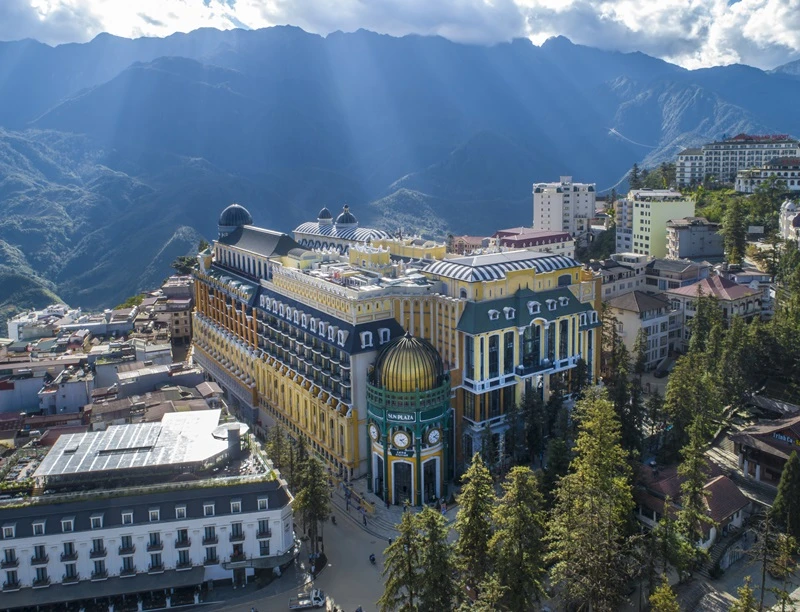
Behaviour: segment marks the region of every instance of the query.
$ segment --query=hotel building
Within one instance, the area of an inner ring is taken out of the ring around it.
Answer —
[[[618,200],[615,204],[616,228],[616,252],[642,254],[660,258],[668,256],[666,225],[670,219],[694,216],[695,203],[677,191],[643,189],[630,191],[625,198]]]
[[[578,241],[585,238],[590,229],[590,220],[595,216],[596,192],[596,184],[573,183],[571,176],[561,176],[559,182],[547,183],[534,183],[533,188],[533,229],[552,232],[566,232]]]
[[[394,502],[427,500],[476,452],[487,427],[502,449],[506,408],[519,400],[527,389],[549,396],[553,376],[568,382],[581,359],[586,363],[590,380],[597,376],[600,281],[569,257],[522,250],[440,260],[404,261],[382,246],[350,243],[345,257],[334,250],[308,251],[287,235],[255,227],[248,211],[232,204],[220,216],[220,235],[209,250],[199,255],[194,320],[194,360],[227,391],[240,416],[261,433],[267,424],[279,421],[293,437],[301,437],[337,473],[349,479],[369,475],[371,486]],[[427,366],[417,367],[415,359],[391,360],[384,351],[398,351],[407,332]],[[410,463],[397,490],[387,469],[392,457]],[[412,381],[394,384],[407,375]]]

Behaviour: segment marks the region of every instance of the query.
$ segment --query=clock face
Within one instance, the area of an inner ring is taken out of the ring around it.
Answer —
[[[427,440],[430,445],[435,445],[440,441],[441,437],[441,432],[438,428],[434,428],[428,432],[427,436]]]
[[[394,434],[393,439],[393,443],[395,447],[402,448],[406,448],[410,445],[411,441],[410,435],[407,432],[399,431]]]
[[[374,424],[370,424],[369,429],[369,433],[371,437],[376,442],[379,438],[379,431],[376,425]]]

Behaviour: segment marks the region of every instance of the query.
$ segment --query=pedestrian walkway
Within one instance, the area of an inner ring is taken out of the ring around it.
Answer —
[[[402,520],[403,506],[393,505],[388,506],[378,497],[367,490],[366,479],[361,479],[345,483],[339,483],[333,487],[332,505],[331,509],[339,521],[339,517],[347,517],[360,525],[362,529],[376,537],[387,540],[396,538],[398,534],[397,525]],[[365,510],[352,501],[348,504],[346,493],[346,486],[352,489],[359,498],[367,501],[370,505],[369,509]],[[453,523],[458,509],[453,505],[448,507],[445,514],[448,524]],[[408,511],[417,512],[420,508],[409,507]]]

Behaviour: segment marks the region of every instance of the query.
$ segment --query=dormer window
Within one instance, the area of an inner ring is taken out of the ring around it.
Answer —
[[[595,311],[591,311],[591,322],[593,323],[597,323],[598,321],[598,313]]]
[[[298,310],[296,308],[293,313],[293,321],[295,324],[299,324],[300,322],[300,314]]]
[[[379,338],[379,343],[382,345],[390,341],[390,330],[387,328],[378,328]]]
[[[581,326],[585,326],[587,323],[587,318],[586,313],[581,313],[580,316],[580,324]]]
[[[313,317],[310,320],[310,330],[312,333],[316,333],[317,329],[317,319]]]
[[[327,336],[329,341],[333,342],[335,339],[338,328],[332,325],[328,327],[328,332]]]
[[[307,328],[308,324],[308,316],[305,314],[303,314],[301,318],[301,325],[303,328]]]
[[[272,305],[272,309],[273,313],[278,314],[280,311],[282,315],[282,313],[280,310],[281,306],[277,300],[273,300]]]
[[[536,301],[530,301],[526,303],[530,315],[539,314],[541,309],[541,304]]]
[[[500,315],[499,311],[494,309],[489,309],[488,314],[489,320],[498,320]]]
[[[362,350],[364,348],[373,347],[373,336],[372,332],[365,331],[360,333],[361,346]]]
[[[286,312],[285,306],[282,304],[280,304],[279,309],[279,313],[281,317],[284,317]]]
[[[566,297],[561,296],[563,297],[559,297],[559,305],[562,306],[567,306],[569,302],[569,299]]]
[[[74,531],[74,519],[62,519],[61,523],[62,527],[62,533],[70,533]]]
[[[548,310],[551,311],[555,311],[556,309],[556,304],[557,306],[556,300],[551,299],[547,299],[546,302],[548,306]]]
[[[326,333],[326,330],[328,326],[328,322],[320,321],[318,328],[319,335],[324,337]]]
[[[515,309],[510,307],[504,307],[503,310],[506,320],[513,320],[515,317]]]

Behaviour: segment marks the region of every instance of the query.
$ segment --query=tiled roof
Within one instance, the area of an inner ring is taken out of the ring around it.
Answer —
[[[538,273],[547,272],[581,266],[581,264],[573,258],[560,255],[551,255],[527,251],[509,251],[498,253],[470,256],[433,262],[425,267],[422,272],[469,282],[498,280],[506,277],[506,272],[524,270],[534,270]]]
[[[306,222],[295,228],[294,234],[306,234],[337,239],[362,242],[381,239],[390,239],[391,235],[387,232],[376,229],[356,227],[349,227],[343,228],[333,224],[321,224],[317,222]]]
[[[668,300],[660,295],[651,295],[638,290],[633,291],[614,298],[608,302],[608,306],[619,309],[639,313],[666,308],[668,305]]]
[[[220,244],[230,245],[256,254],[269,257],[274,255],[285,256],[292,249],[302,247],[293,238],[286,234],[248,225],[239,228],[218,240]]]
[[[730,301],[753,296],[761,295],[761,291],[752,289],[744,285],[739,284],[719,276],[713,276],[702,280],[691,285],[674,289],[669,289],[666,293],[694,297],[698,297],[700,291],[705,296],[710,295],[722,300]]]
[[[710,518],[717,523],[720,523],[748,505],[750,501],[739,489],[731,479],[724,475],[719,475],[704,486],[704,490],[711,495],[706,498],[706,503],[709,509]]]

